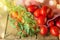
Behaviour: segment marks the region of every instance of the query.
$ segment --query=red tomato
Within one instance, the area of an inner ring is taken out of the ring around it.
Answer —
[[[40,10],[40,15],[44,16],[45,17],[46,17],[46,13],[47,14],[45,10],[43,9]]]
[[[60,28],[60,21],[57,21],[56,24],[57,27]]]
[[[28,6],[27,10],[32,13],[39,7],[35,5],[31,5],[29,6]]]
[[[46,22],[46,18],[42,16],[40,16],[37,20],[37,24],[40,25],[44,25]]]
[[[34,13],[35,18],[36,17],[39,17],[40,15],[40,9],[37,9]]]
[[[16,12],[12,12],[11,15],[12,18],[17,18],[18,17],[18,13]]]
[[[43,25],[44,26],[40,26],[40,34],[44,36],[45,35],[48,33],[48,28],[47,27]]]
[[[43,6],[41,9],[40,14],[44,16],[44,17],[51,13],[52,11],[52,9],[47,6]]]
[[[51,21],[48,23],[49,27],[54,26],[54,21]]]
[[[48,8],[49,7],[44,5],[42,8],[42,10],[43,8],[46,12]]]
[[[40,11],[40,14],[44,16],[45,18],[47,15],[47,11],[48,7],[47,6],[43,6]]]
[[[54,12],[53,14],[52,12],[48,14],[47,17],[49,19],[53,18],[54,16]]]
[[[55,22],[60,21],[60,16],[57,17],[53,20],[57,21]]]
[[[59,31],[57,27],[55,26],[54,26],[50,28],[50,31],[51,35],[55,36],[59,36]]]

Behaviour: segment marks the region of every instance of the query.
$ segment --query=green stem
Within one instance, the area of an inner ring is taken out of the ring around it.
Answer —
[[[8,24],[9,14],[7,14],[7,19],[6,23],[5,34],[6,35],[7,28]],[[5,37],[4,36],[4,38],[5,38]]]
[[[37,33],[36,35],[36,40],[37,38]]]

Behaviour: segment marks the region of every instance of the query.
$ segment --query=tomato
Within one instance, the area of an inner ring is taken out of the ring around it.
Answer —
[[[49,27],[54,26],[54,21],[53,20],[48,23]]]
[[[48,28],[46,26],[42,25],[41,27],[40,25],[40,34],[44,36],[45,35],[48,33]]]
[[[53,18],[54,16],[54,12],[53,14],[52,12],[48,14],[47,17],[49,19]]]
[[[38,9],[34,12],[34,16],[38,18],[40,15],[40,9]]]
[[[53,20],[57,21],[55,22],[60,21],[60,16],[57,17]]]
[[[60,28],[60,21],[57,21],[56,24],[57,27]]]
[[[59,31],[57,27],[55,26],[54,26],[50,28],[50,31],[51,35],[55,36],[59,36]]]
[[[42,9],[40,11],[40,15],[44,16],[45,18],[46,16],[46,11]]]
[[[39,7],[35,5],[31,5],[29,6],[28,6],[27,10],[32,13]]]
[[[18,17],[18,12],[12,12],[11,15],[11,17],[15,19],[16,18]]]
[[[45,5],[41,7],[43,8],[41,9],[44,9],[46,12],[48,8],[49,7]]]
[[[45,18],[47,15],[47,11],[48,7],[47,6],[43,6],[40,11],[40,14],[44,16]]]
[[[42,16],[40,16],[37,20],[37,24],[40,25],[44,25],[46,22],[46,18]]]
[[[41,9],[40,14],[44,16],[45,17],[52,12],[52,9],[47,6],[43,6]]]

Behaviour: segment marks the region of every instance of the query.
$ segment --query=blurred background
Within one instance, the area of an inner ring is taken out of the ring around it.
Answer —
[[[19,4],[24,5],[26,5],[27,6],[31,4],[41,5],[39,4],[43,5],[46,5],[50,7],[54,10],[54,12],[60,13],[60,0],[31,0],[33,1],[29,0],[13,0],[15,2],[12,2],[16,5],[21,5]],[[7,15],[8,13],[7,14],[8,8],[5,3],[5,0],[0,0],[0,38],[4,38],[5,31],[7,19]],[[11,1],[13,1],[11,0],[9,0]]]
[[[6,25],[7,14],[7,10],[6,12],[7,8],[5,4],[4,5],[4,0],[0,0],[0,38],[4,38],[5,29]]]

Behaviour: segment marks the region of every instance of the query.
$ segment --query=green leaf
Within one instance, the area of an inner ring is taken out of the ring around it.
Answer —
[[[16,26],[12,23],[10,21],[10,26],[14,28],[16,28]]]
[[[27,35],[23,33],[22,32],[21,30],[19,33],[18,31],[18,35],[20,35],[22,37],[26,37]]]
[[[34,18],[33,20],[33,16],[30,12],[26,12],[26,14],[25,12],[23,17],[25,21],[25,22],[29,23],[33,25],[34,24],[36,24]]]
[[[37,34],[40,30],[37,26],[36,31]]]
[[[10,22],[8,23],[12,26],[11,27],[15,28],[17,27],[13,24],[17,21],[15,20],[10,17],[9,18]]]
[[[24,24],[24,30],[25,30],[28,35],[29,33],[29,24]]]
[[[23,26],[22,23],[18,22],[18,26],[20,27],[20,30],[23,30]]]
[[[18,35],[21,35],[22,33],[22,31],[18,32]]]

